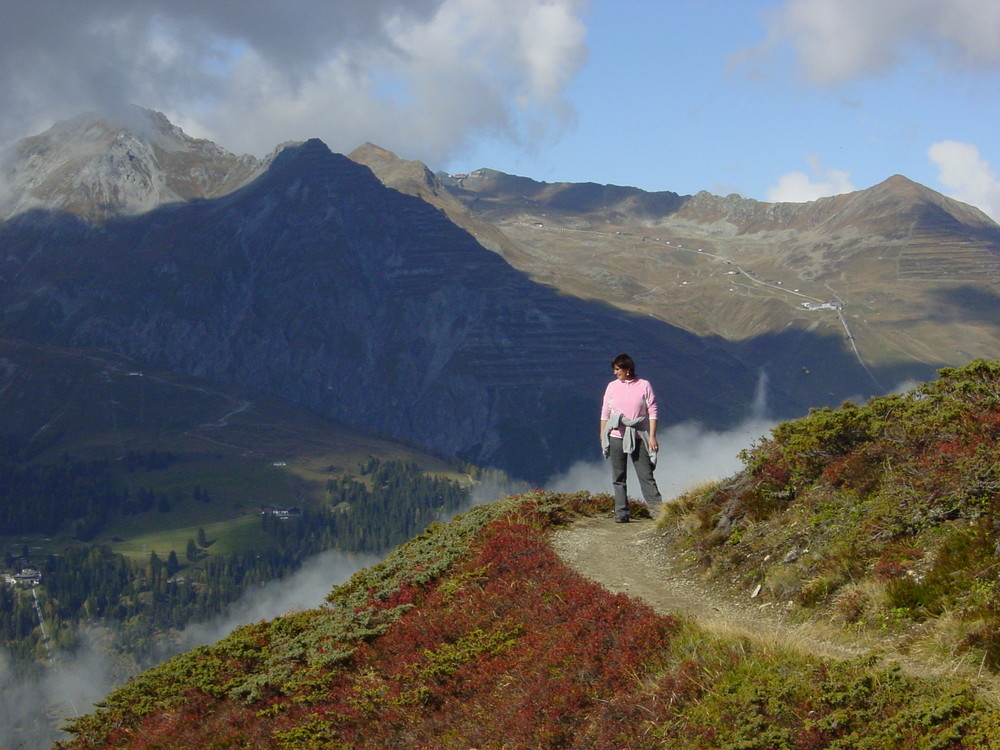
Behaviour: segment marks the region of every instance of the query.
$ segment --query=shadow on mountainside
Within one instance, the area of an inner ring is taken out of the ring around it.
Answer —
[[[162,206],[141,215],[116,217],[96,226],[58,212],[29,211],[0,224],[0,335],[45,345],[110,352],[159,371],[188,375],[280,398],[357,429],[477,465],[500,468],[513,477],[541,485],[593,454],[598,408],[614,354],[627,350],[656,389],[664,423],[697,422],[710,430],[736,426],[763,401],[771,417],[800,417],[810,409],[883,393],[902,381],[931,378],[936,367],[909,362],[887,371],[868,367],[854,347],[850,332],[827,334],[791,327],[735,343],[716,336],[701,336],[645,313],[628,312],[604,302],[573,297],[530,278],[426,201],[385,187],[368,168],[332,152],[316,139],[284,149],[258,178],[223,197]],[[650,200],[666,210],[681,198],[671,194],[642,197],[632,189],[588,185],[560,189],[574,202]]]

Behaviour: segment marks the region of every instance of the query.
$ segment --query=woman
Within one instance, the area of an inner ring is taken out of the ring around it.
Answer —
[[[662,500],[653,475],[658,449],[656,433],[658,412],[656,398],[649,382],[636,376],[635,364],[628,354],[621,353],[611,362],[615,379],[608,384],[604,396],[601,415],[601,443],[605,458],[610,457],[615,501],[615,523],[627,523],[630,519],[626,481],[627,473],[627,458],[631,457],[645,502],[652,508],[656,507]]]

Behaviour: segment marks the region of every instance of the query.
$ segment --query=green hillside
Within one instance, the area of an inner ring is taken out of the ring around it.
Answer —
[[[916,679],[873,657],[834,663],[754,642],[711,635],[691,622],[656,614],[642,602],[608,592],[565,567],[547,543],[547,532],[579,512],[592,513],[608,506],[609,499],[532,493],[478,508],[409,542],[331,593],[329,606],[241,628],[214,646],[197,649],[148,672],[114,692],[95,712],[72,723],[70,748],[432,748],[784,748],[985,747],[1000,737],[1000,711],[959,680]]]
[[[977,361],[903,395],[819,411],[783,426],[744,454],[746,468],[735,476],[681,498],[660,517],[662,544],[702,565],[708,576],[744,587],[752,585],[802,617],[839,626],[847,637],[869,627],[893,632],[902,651],[939,644],[941,664],[963,650],[979,668],[974,680],[955,668],[942,677],[902,669],[894,652],[841,660],[804,654],[795,644],[709,632],[693,620],[657,614],[644,603],[593,584],[565,566],[549,545],[550,532],[580,516],[607,512],[611,498],[533,492],[476,508],[447,524],[437,524],[330,593],[328,606],[241,628],[214,646],[196,649],[138,677],[70,726],[73,748],[622,748],[983,748],[1000,744],[1000,711],[995,700],[1000,567],[996,559],[1000,418],[1000,362]]]
[[[678,549],[701,562],[710,576],[749,591],[759,586],[759,599],[794,607],[802,618],[826,619],[855,631],[891,633],[907,652],[967,662],[980,671],[1000,668],[1000,361],[977,360],[964,367],[942,370],[938,379],[903,394],[870,399],[867,404],[815,410],[807,417],[779,425],[768,438],[744,452],[745,471],[681,498],[660,521]]]
[[[0,553],[0,704],[38,703],[13,716],[0,738],[51,736],[52,717],[66,716],[67,706],[51,707],[24,686],[58,673],[59,662],[96,649],[113,668],[115,684],[175,652],[178,631],[219,616],[250,587],[291,575],[310,557],[326,550],[383,552],[468,503],[468,491],[480,471],[331,421],[290,403],[206,381],[147,370],[108,354],[0,340]],[[41,574],[38,586],[14,585],[12,577],[28,569]],[[290,519],[274,513],[293,508]]]
[[[257,548],[263,538],[246,532],[247,518],[259,516],[261,506],[269,504],[314,509],[325,507],[331,499],[330,483],[361,476],[359,466],[373,455],[381,461],[409,463],[432,475],[469,484],[470,477],[456,465],[413,448],[372,436],[321,417],[289,402],[196,379],[142,369],[115,355],[0,340],[0,360],[4,365],[0,403],[0,459],[14,477],[0,503],[0,542],[9,548],[27,545],[41,556],[79,542],[112,544],[112,548],[133,557],[169,552],[180,534],[182,543],[200,527],[210,528],[219,548],[239,551]]]

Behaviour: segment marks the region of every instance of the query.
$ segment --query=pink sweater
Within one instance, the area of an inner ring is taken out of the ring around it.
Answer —
[[[613,412],[622,414],[625,418],[634,419],[646,416],[650,419],[658,419],[658,412],[656,398],[648,381],[638,378],[628,381],[620,381],[616,379],[608,384],[604,396],[601,414],[601,420],[607,420]],[[617,428],[610,433],[614,437],[622,437],[623,432],[622,428]]]

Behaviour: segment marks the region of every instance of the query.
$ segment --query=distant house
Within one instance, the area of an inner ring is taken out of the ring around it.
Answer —
[[[838,301],[831,301],[825,303],[819,304],[808,302],[803,302],[802,306],[811,311],[827,309],[838,310],[842,309],[842,304]]]
[[[270,504],[261,507],[261,515],[269,515],[284,520],[301,516],[303,511],[296,507],[287,507]]]
[[[24,568],[19,573],[12,575],[5,575],[4,580],[10,585],[20,585],[28,587],[32,587],[40,584],[41,577],[41,573],[37,570],[29,568]]]

